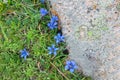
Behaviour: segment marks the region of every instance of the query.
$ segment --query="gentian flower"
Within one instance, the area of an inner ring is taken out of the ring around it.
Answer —
[[[20,51],[21,53],[21,58],[24,58],[26,61],[26,57],[30,55],[29,54],[26,49],[24,49]]]
[[[55,22],[58,21],[58,17],[53,15],[51,19],[51,22]]]
[[[52,29],[57,28],[57,24],[59,23],[56,22],[50,22],[47,24],[50,29]]]
[[[57,27],[58,23],[57,20],[58,22],[58,17],[53,15],[51,18],[51,21],[47,24],[50,29],[58,28]]]
[[[64,36],[62,36],[59,32],[54,38],[56,41],[56,43],[64,42]]]
[[[44,4],[45,2],[45,0],[40,0],[40,2]]]
[[[65,70],[69,70],[72,74],[76,68],[77,70],[77,66],[75,62],[73,61],[66,61],[66,63]]]
[[[53,54],[56,55],[57,54],[56,51],[60,48],[56,48],[54,44],[50,47],[48,47],[49,53],[49,54]]]
[[[44,16],[48,14],[48,11],[46,9],[42,8],[40,9],[40,13],[43,17]]]

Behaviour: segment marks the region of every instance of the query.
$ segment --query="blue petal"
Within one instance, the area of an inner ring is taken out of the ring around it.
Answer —
[[[50,47],[48,47],[48,50],[52,50],[52,48]]]
[[[69,65],[70,65],[71,62],[70,61],[66,61],[66,64]]]
[[[52,54],[51,50],[48,54]]]
[[[44,3],[46,1],[44,0],[40,0],[41,3]]]
[[[54,39],[57,39],[57,36],[54,36]]]
[[[69,66],[67,64],[65,67],[65,70],[68,70],[69,68]]]
[[[58,17],[53,15],[52,18],[54,21],[58,21]]]
[[[55,50],[54,53],[55,57],[57,53],[56,52]]]
[[[47,26],[51,26],[50,22],[49,24],[48,22]]]
[[[57,25],[59,23],[55,22],[54,21],[54,25]]]
[[[61,39],[64,39],[64,36],[61,36]]]
[[[24,60],[26,60],[26,57],[28,56],[24,56]]]
[[[57,50],[59,50],[59,48],[55,48],[55,52]]]
[[[56,41],[57,45],[59,42],[58,38]]]
[[[26,55],[29,56],[29,53],[27,51]]]
[[[53,27],[51,26],[48,27],[52,30],[53,30]]]
[[[48,23],[47,26],[51,29],[53,29],[52,25],[50,24],[52,23]]]
[[[26,49],[25,47],[23,51],[26,51]]]
[[[50,23],[53,24],[54,24],[55,20],[51,18]]]
[[[27,55],[29,55],[29,54],[26,49],[24,49],[24,53]]]
[[[70,69],[70,72],[73,73],[74,71],[74,69]]]
[[[53,43],[52,48],[55,48],[55,45]]]
[[[57,36],[61,36],[60,32],[59,34],[58,32]]]
[[[75,65],[74,68],[75,69],[77,69],[79,67]]]
[[[44,16],[48,13],[46,9],[42,8],[40,10],[41,15]]]
[[[76,65],[74,61],[71,61],[71,63],[72,65]]]

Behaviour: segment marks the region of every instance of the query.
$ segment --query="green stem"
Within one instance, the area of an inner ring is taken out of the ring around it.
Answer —
[[[55,68],[56,68],[59,73],[67,80],[68,80],[70,79],[63,74],[65,73],[62,73],[51,61],[50,64]]]

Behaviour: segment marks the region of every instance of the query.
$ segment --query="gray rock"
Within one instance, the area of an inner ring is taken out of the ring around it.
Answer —
[[[76,61],[79,66],[79,69],[81,69],[85,75],[90,76],[95,80],[120,80],[120,1],[118,0],[50,0],[54,10],[56,10],[59,14],[61,21],[62,29],[63,33],[66,38],[66,41],[68,45],[67,47],[68,47],[70,51],[70,56],[69,54],[70,59],[72,59]]]

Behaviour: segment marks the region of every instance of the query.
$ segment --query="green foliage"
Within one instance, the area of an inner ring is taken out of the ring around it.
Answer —
[[[66,58],[67,60],[67,55],[63,54],[62,52],[64,49],[64,43],[60,45],[56,46],[60,48],[60,51],[58,51],[58,55],[55,57],[48,55],[47,47],[53,43],[55,43],[54,38],[55,33],[56,35],[57,30],[54,30],[50,31],[47,26],[48,21],[49,23],[50,17],[49,15],[48,15],[43,18],[41,18],[39,11],[40,8],[42,7],[46,7],[46,5],[40,3],[39,0],[8,0],[8,2],[6,3],[1,0],[0,1],[0,80],[66,80],[66,78],[59,72],[61,72],[70,80],[82,80],[83,77],[80,73],[75,72],[75,74],[71,74],[70,72],[64,70],[64,65]],[[26,61],[20,58],[20,50],[24,49],[22,48],[26,48],[30,54]],[[84,80],[91,80],[86,78],[85,78]],[[53,63],[54,65],[50,64]]]

